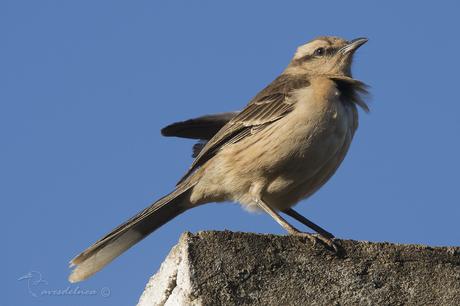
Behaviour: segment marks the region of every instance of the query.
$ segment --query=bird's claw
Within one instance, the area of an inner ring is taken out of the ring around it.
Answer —
[[[319,242],[327,246],[332,249],[337,254],[340,250],[340,246],[335,242],[335,238],[328,238],[320,234],[315,234],[303,232],[298,231],[300,232],[296,232],[290,233],[293,235],[306,238],[310,240],[313,244],[314,247]]]

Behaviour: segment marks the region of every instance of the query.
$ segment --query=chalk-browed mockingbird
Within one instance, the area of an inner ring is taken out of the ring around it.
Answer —
[[[314,193],[332,176],[345,157],[358,124],[357,105],[367,111],[367,106],[361,97],[361,93],[366,93],[366,85],[350,76],[353,53],[368,40],[361,38],[349,41],[336,37],[319,37],[298,48],[292,60],[282,74],[254,97],[242,111],[202,117],[170,125],[162,131],[164,135],[203,139],[194,148],[195,160],[172,192],[157,201],[109,233],[73,259],[71,265],[76,266],[69,278],[71,282],[84,280],[98,271],[126,250],[164,224],[188,209],[210,202],[235,201],[249,209],[263,210],[275,219],[289,234],[303,236],[315,241],[320,241],[336,249],[332,235],[291,209],[298,202]],[[278,212],[283,212],[317,231],[318,235],[301,232],[285,220]]]

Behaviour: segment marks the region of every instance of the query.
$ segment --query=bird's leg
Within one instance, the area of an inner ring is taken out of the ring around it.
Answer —
[[[337,252],[339,251],[338,247],[333,240],[324,236],[320,234],[316,235],[310,233],[302,232],[289,223],[282,217],[273,209],[261,199],[257,198],[255,201],[259,207],[267,213],[278,223],[286,230],[289,234],[297,236],[306,237],[315,244],[318,240],[324,243],[328,246],[332,248]]]
[[[282,212],[298,221],[311,229],[315,231],[319,234],[327,238],[332,239],[334,238],[334,235],[317,225],[291,208],[287,209],[282,211]]]

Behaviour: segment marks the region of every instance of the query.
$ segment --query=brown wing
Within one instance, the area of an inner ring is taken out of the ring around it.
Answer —
[[[223,147],[237,142],[259,131],[269,124],[282,118],[292,110],[294,106],[294,102],[287,99],[294,90],[309,86],[308,75],[286,75],[282,74],[251,100],[247,106],[224,126],[202,149],[185,175],[179,182],[180,183],[198,168],[210,159]]]
[[[205,140],[209,140],[223,127],[233,118],[239,113],[237,112],[227,112],[223,113],[207,115],[187,120],[186,121],[176,122],[165,127],[161,130],[162,136],[172,137],[170,136],[177,137],[188,138]]]

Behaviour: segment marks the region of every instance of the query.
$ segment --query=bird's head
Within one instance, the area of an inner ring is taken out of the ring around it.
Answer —
[[[299,47],[287,69],[287,72],[296,73],[294,72],[313,74],[329,74],[349,76],[351,77],[351,66],[354,52],[362,45],[367,42],[367,38],[359,38],[349,41],[343,39],[338,37],[328,36],[321,36]]]

